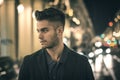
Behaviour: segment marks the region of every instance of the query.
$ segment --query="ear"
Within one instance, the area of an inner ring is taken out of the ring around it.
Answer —
[[[62,26],[60,26],[59,28],[58,26],[57,32],[58,34],[62,34],[63,32],[64,31]]]

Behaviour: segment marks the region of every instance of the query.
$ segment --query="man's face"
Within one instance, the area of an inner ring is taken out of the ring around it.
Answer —
[[[58,44],[59,42],[59,40],[58,35],[56,30],[58,29],[54,29],[56,28],[52,25],[55,23],[52,23],[46,20],[41,20],[43,21],[37,21],[37,29],[39,36],[40,42],[42,46],[42,48],[52,48]]]

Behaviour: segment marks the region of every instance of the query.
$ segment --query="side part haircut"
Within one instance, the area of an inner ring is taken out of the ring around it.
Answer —
[[[36,10],[35,12],[35,16],[37,21],[46,20],[53,22],[59,22],[61,27],[62,25],[64,29],[65,21],[65,14],[61,11],[55,8],[50,7],[50,8],[45,9],[42,11],[40,11]]]

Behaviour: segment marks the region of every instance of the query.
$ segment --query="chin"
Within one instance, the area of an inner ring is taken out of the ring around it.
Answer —
[[[54,47],[56,45],[48,45],[42,44],[42,48],[46,48],[50,49]]]
[[[50,48],[50,46],[46,45],[42,45],[42,48]]]
[[[45,48],[50,49],[54,47],[49,46],[42,46],[42,48]]]
[[[43,45],[42,44],[42,48],[47,48],[47,46]]]

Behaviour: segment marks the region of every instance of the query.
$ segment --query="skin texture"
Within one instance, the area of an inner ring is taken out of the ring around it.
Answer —
[[[37,29],[39,36],[38,37],[42,46],[42,48],[46,48],[46,49],[51,57],[52,57],[53,60],[58,61],[59,61],[59,57],[62,52],[64,46],[63,45],[63,40],[62,42],[63,38],[62,39],[63,32],[63,28],[61,26],[57,26],[56,27],[57,23],[48,21],[47,20],[43,20],[41,21],[37,21]]]

